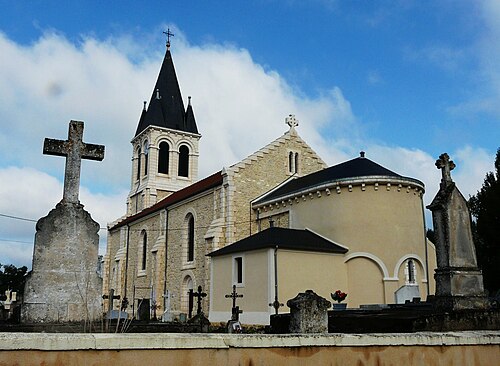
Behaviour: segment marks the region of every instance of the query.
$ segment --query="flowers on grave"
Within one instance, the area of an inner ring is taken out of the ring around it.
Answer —
[[[339,302],[337,303],[341,303],[347,296],[348,295],[340,290],[338,290],[333,293],[331,293],[331,296],[333,300]]]

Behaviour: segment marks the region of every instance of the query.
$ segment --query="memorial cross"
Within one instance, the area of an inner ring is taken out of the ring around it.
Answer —
[[[105,294],[103,295],[102,296],[103,299],[109,299],[108,306],[108,314],[110,314],[113,309],[113,303],[115,299],[120,299],[120,295],[114,295],[114,289],[110,289],[108,295]]]
[[[103,160],[105,147],[103,145],[87,144],[82,141],[83,137],[84,123],[81,121],[72,121],[69,122],[68,140],[59,140],[47,138],[44,139],[43,153],[49,155],[63,156],[66,157],[66,162],[64,182],[64,186],[63,201],[67,203],[79,203],[79,187],[80,181],[81,159],[95,160],[99,161]]]
[[[193,293],[193,296],[197,298],[197,314],[201,314],[201,302],[203,298],[207,296],[207,294],[203,292],[202,293],[202,289],[201,285],[199,285],[197,291],[198,292]]]
[[[239,317],[239,314],[243,313],[236,304],[236,299],[238,298],[242,298],[243,296],[242,294],[238,294],[236,291],[236,285],[233,285],[233,290],[231,294],[227,294],[226,293],[225,298],[232,298],[232,320],[236,320],[237,321]]]
[[[435,164],[437,168],[442,170],[442,178],[441,182],[446,185],[447,184],[452,182],[451,174],[451,170],[452,170],[456,167],[455,163],[451,160],[450,159],[447,153],[444,153],[439,156],[439,159],[437,159]]]
[[[285,118],[285,122],[291,127],[289,128],[294,128],[298,126],[299,125],[299,121],[298,120],[295,116],[296,115],[290,114],[289,116]]]

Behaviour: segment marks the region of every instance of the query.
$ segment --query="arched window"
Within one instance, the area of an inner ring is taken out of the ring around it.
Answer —
[[[293,173],[293,169],[294,165],[293,162],[293,156],[294,158],[293,152],[289,152],[289,158],[288,156],[289,162],[289,173]]]
[[[137,150],[137,170],[136,179],[140,179],[141,169],[141,154],[142,152],[140,146]]]
[[[294,165],[295,163],[294,169],[294,173],[298,173],[299,169],[299,154],[300,153],[296,152],[294,158],[295,156],[295,160]]]
[[[168,174],[169,164],[169,144],[165,141],[160,143],[159,148],[158,172],[159,173]]]
[[[148,174],[148,170],[149,146],[148,142],[146,141],[144,145],[144,175],[146,175]]]
[[[141,269],[144,270],[146,269],[147,259],[147,235],[146,231],[143,230],[142,235],[142,260]]]
[[[178,175],[184,177],[188,177],[189,175],[189,149],[186,145],[182,145],[179,149],[179,160],[178,171]]]
[[[183,279],[182,283],[181,302],[181,311],[185,313],[189,313],[190,308],[189,293],[193,288],[193,282],[192,277],[188,275]]]
[[[416,283],[416,279],[415,266],[414,261],[411,259],[409,259],[407,263],[408,282],[410,284],[414,284]]]
[[[194,260],[194,218],[192,214],[189,214],[187,218],[188,227],[187,228],[188,232],[187,233],[187,261],[190,262]]]

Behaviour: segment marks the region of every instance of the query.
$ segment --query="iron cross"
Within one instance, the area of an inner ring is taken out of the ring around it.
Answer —
[[[207,296],[207,294],[203,292],[202,293],[202,289],[201,285],[199,285],[197,291],[198,292],[193,293],[193,296],[197,298],[197,314],[201,314],[201,302],[203,298]]]
[[[236,285],[233,285],[233,290],[231,294],[226,294],[225,297],[227,298],[231,298],[233,299],[233,303],[232,307],[235,308],[236,306],[236,300],[237,298],[241,298],[244,296],[241,294],[237,294],[236,289]]]
[[[99,161],[103,160],[105,147],[102,145],[87,144],[82,141],[83,137],[84,122],[71,120],[69,124],[68,140],[60,140],[45,138],[43,149],[43,154],[61,156],[66,157],[66,161],[64,183],[63,201],[67,203],[79,203],[79,190],[80,180],[81,160],[86,159]]]
[[[439,157],[435,164],[437,168],[442,170],[442,183],[446,184],[452,182],[451,174],[451,170],[452,170],[456,167],[455,163],[451,160],[450,159],[447,153],[442,153]]]
[[[173,37],[174,35],[175,34],[171,33],[169,28],[168,27],[167,31],[163,31],[163,32],[167,37],[167,42],[166,44],[167,48],[170,48],[170,37]]]

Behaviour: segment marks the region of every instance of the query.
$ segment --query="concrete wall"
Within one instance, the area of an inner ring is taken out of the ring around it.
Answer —
[[[185,334],[66,334],[14,333],[0,333],[0,366],[27,365],[138,365],[142,364],[157,365],[277,365],[364,365],[413,365],[496,366],[500,357],[500,331],[477,331],[471,332],[437,333],[348,335],[337,334],[319,335],[289,335],[279,336],[269,335]]]

